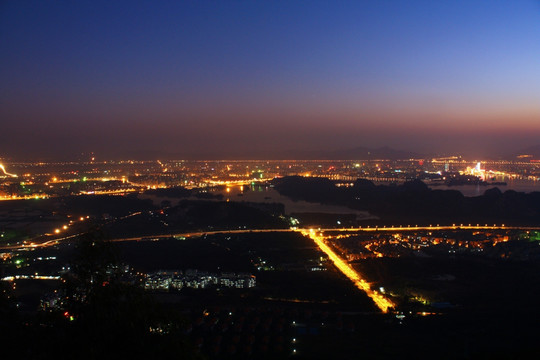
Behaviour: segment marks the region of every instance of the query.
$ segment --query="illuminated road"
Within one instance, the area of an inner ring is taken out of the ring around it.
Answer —
[[[156,241],[168,239],[172,237],[200,237],[205,235],[226,234],[251,233],[287,232],[291,232],[295,230],[287,229],[240,229],[238,230],[228,230],[206,231],[192,232],[188,233],[166,234],[148,235],[125,238],[120,238],[109,240],[113,242],[148,241]],[[78,237],[85,233],[79,233],[46,241],[41,243],[18,244],[12,245],[0,246],[0,250],[19,250],[53,246],[58,244]]]
[[[113,242],[140,241],[157,241],[166,239],[170,239],[172,237],[199,237],[207,235],[226,234],[254,233],[284,232],[291,232],[296,231],[289,229],[240,229],[236,230],[225,230],[207,231],[203,231],[187,233],[169,234],[155,235],[151,235],[135,237],[127,238],[121,238],[110,240]]]
[[[386,231],[421,231],[444,230],[540,230],[540,227],[514,227],[502,225],[498,226],[480,225],[475,225],[459,226],[455,225],[447,226],[406,226],[384,227],[347,228],[339,228],[317,229],[315,230],[319,232],[363,232]],[[199,237],[205,235],[225,234],[252,233],[285,232],[299,232],[303,234],[316,229],[286,228],[288,229],[248,229],[226,230],[204,231],[186,233],[149,235],[134,237],[113,239],[112,241],[118,242],[129,241],[139,241],[152,238],[158,239],[164,239],[172,237]]]
[[[10,195],[8,196],[0,196],[0,201],[15,200],[23,200],[40,199],[44,199],[52,197],[58,197],[54,195]]]
[[[301,233],[305,236],[310,237],[319,247],[332,261],[337,268],[352,281],[358,288],[366,293],[375,303],[380,310],[385,313],[391,308],[395,306],[391,301],[375,290],[372,290],[368,282],[361,277],[353,268],[342,259],[324,242],[324,238],[321,233],[312,229],[308,230],[302,230]]]
[[[5,176],[10,177],[16,178],[18,177],[17,175],[8,173],[5,168],[3,164],[0,163],[0,168],[3,172]]]
[[[84,234],[83,233],[75,234],[63,237],[45,241],[46,242],[32,242],[25,244],[20,244],[0,246],[0,250],[27,250],[31,249],[47,247],[56,245],[67,240],[74,239]]]
[[[370,232],[383,231],[395,232],[418,231],[464,230],[512,230],[535,231],[540,231],[540,227],[526,227],[498,225],[478,225],[466,224],[468,225],[430,226],[401,226],[381,227],[339,228],[316,229],[317,232]],[[288,229],[249,229],[202,231],[186,233],[166,234],[158,234],[133,237],[112,239],[113,242],[143,241],[151,239],[156,241],[173,237],[199,237],[205,235],[225,234],[254,233],[285,232],[298,232],[302,233],[309,232],[313,229],[286,228]],[[0,250],[19,250],[33,248],[52,246],[64,241],[73,239],[83,234],[81,233],[54,239],[41,243],[19,244],[0,246]],[[125,216],[124,218],[139,215],[140,212]]]
[[[121,195],[129,193],[138,192],[140,192],[140,189],[132,188],[125,188],[127,189],[107,190],[102,190],[86,191],[82,191],[81,190],[80,195]]]
[[[483,224],[485,225],[477,224],[462,224],[444,225],[442,226],[438,224],[436,225],[422,226],[414,225],[384,226],[380,226],[353,228],[355,227],[347,228],[323,229],[318,229],[316,230],[326,232],[330,231],[339,232],[364,232],[387,231],[421,231],[444,230],[540,230],[540,227],[514,226],[499,225],[493,224],[494,225]]]

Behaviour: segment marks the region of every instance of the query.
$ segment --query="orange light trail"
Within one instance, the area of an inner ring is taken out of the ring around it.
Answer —
[[[0,163],[0,168],[6,176],[8,176],[16,178],[18,177],[17,175],[8,173],[5,168],[3,164]]]
[[[361,277],[353,268],[342,259],[324,242],[324,238],[322,235],[318,235],[312,228],[309,232],[305,230],[300,233],[309,237],[318,245],[321,250],[327,254],[337,268],[352,281],[358,288],[366,293],[374,302],[379,309],[384,313],[388,312],[389,308],[392,308],[396,305],[375,290],[372,290],[368,282]]]

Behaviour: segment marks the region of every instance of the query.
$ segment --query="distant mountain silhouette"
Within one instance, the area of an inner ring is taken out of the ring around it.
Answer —
[[[399,150],[393,149],[387,146],[385,146],[378,148],[371,148],[359,146],[354,148],[344,149],[332,151],[308,151],[291,153],[289,158],[304,159],[315,159],[338,160],[376,160],[381,159],[398,160],[416,158],[423,158],[425,155],[420,154],[409,151]]]
[[[177,160],[181,159],[190,160],[254,160],[259,159],[282,160],[292,159],[303,160],[377,160],[381,159],[390,160],[423,159],[428,159],[432,157],[460,155],[467,159],[498,159],[515,160],[518,155],[532,155],[533,159],[540,160],[540,145],[535,145],[516,151],[501,150],[492,152],[483,156],[476,154],[466,154],[459,151],[442,153],[432,152],[421,153],[405,150],[400,150],[385,146],[372,148],[361,146],[336,150],[285,150],[277,148],[270,152],[263,150],[251,149],[247,151],[236,150],[219,153],[211,151],[197,151],[193,150],[185,151],[174,151],[168,152],[146,149],[126,149],[123,153],[107,154],[95,154],[97,161],[115,159],[119,160],[123,159],[152,160],[158,159],[165,160]],[[70,156],[68,155],[62,158],[39,158],[36,160],[53,161],[88,161],[90,155],[77,153]],[[19,160],[37,161],[32,158],[20,158]]]
[[[276,153],[271,154],[257,153],[257,151],[214,154],[210,152],[206,153],[170,153],[166,154],[154,151],[141,151],[133,157],[139,159],[185,159],[208,160],[213,159],[217,160],[232,159],[238,160],[247,159],[289,159],[312,160],[316,159],[337,160],[372,160],[383,159],[396,160],[416,158],[422,158],[424,155],[408,151],[393,149],[387,146],[378,148],[358,147],[347,149],[331,151],[322,150],[308,151],[279,151],[278,148]]]
[[[532,146],[518,151],[511,155],[514,158],[519,155],[532,155],[534,159],[540,159],[540,145],[535,145],[537,146]]]
[[[352,149],[342,150],[331,152],[325,157],[329,159],[339,159],[352,160],[356,159],[360,160],[383,159],[398,160],[416,158],[422,158],[424,155],[408,151],[393,149],[387,146],[385,146],[378,148],[357,147]]]

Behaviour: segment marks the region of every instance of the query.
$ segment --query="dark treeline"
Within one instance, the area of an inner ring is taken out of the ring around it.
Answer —
[[[498,223],[521,225],[540,225],[540,192],[522,193],[510,190],[503,193],[497,188],[487,189],[483,196],[473,197],[465,197],[461,192],[454,190],[431,190],[426,184],[419,180],[410,181],[400,185],[376,185],[372,182],[364,179],[357,179],[352,187],[337,187],[331,180],[324,178],[308,178],[297,176],[291,176],[274,180],[275,187],[281,194],[297,200],[302,200],[347,206],[353,209],[366,210],[381,218],[380,223],[388,223],[403,224],[407,223],[422,224],[439,223],[443,224],[456,223],[487,223],[491,224]]]
[[[279,216],[284,213],[284,207],[280,204],[259,204],[243,202],[207,201],[201,200],[197,201],[185,200],[181,200],[178,206],[169,209],[169,216],[171,223],[178,224],[183,224],[190,228],[194,228],[198,229],[212,227],[216,228],[231,229],[242,227],[261,228],[281,228],[286,227],[286,223]]]
[[[285,228],[289,225],[283,217],[284,211],[284,205],[276,203],[263,204],[244,202],[237,202],[194,200],[183,199],[178,204],[173,206],[169,203],[167,207],[162,210],[148,211],[136,216],[113,222],[103,227],[109,238],[152,235],[163,235],[194,231],[205,231],[235,229],[252,229]]]

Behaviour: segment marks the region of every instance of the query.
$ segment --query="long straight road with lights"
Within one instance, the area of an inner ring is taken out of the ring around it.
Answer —
[[[313,230],[300,232],[305,236],[308,236],[318,245],[321,250],[327,254],[337,268],[352,281],[358,288],[366,293],[375,303],[380,310],[384,313],[388,312],[389,309],[395,306],[391,301],[375,290],[372,290],[368,282],[362,278],[358,272],[357,272],[334,252],[324,241],[324,237],[319,233]]]
[[[488,225],[473,224],[463,225],[453,225],[437,226],[396,226],[384,227],[336,228],[317,229],[316,232],[382,232],[429,231],[452,230],[509,230],[540,231],[540,227],[524,226]],[[159,234],[130,237],[113,239],[110,241],[119,242],[140,241],[145,239],[154,238],[157,240],[166,239],[173,237],[197,237],[205,235],[244,233],[292,232],[310,233],[315,229],[289,228],[285,229],[253,229],[225,230],[202,231],[185,233],[167,234]],[[44,247],[58,244],[59,242],[70,241],[83,233],[74,235],[61,237],[41,242],[29,244],[22,244],[4,245],[0,246],[0,250],[13,250],[29,248]],[[137,216],[140,212],[136,212],[125,217]]]

